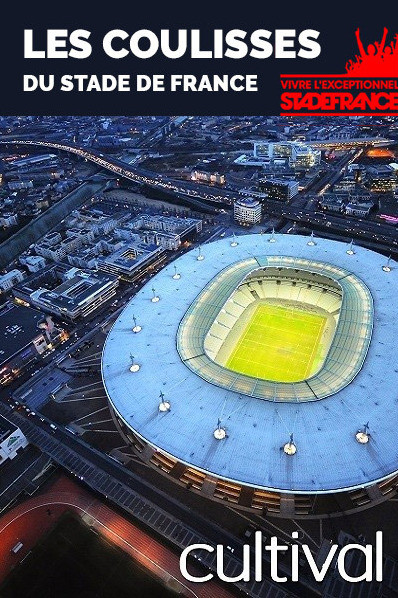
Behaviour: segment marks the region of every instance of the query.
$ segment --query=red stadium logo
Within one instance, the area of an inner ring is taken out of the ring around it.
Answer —
[[[300,114],[325,115],[398,115],[398,34],[388,41],[388,30],[385,26],[380,41],[375,41],[367,45],[366,50],[360,35],[360,29],[355,30],[355,35],[358,46],[358,54],[346,62],[345,68],[346,72],[342,74],[308,75],[281,75],[281,114],[290,116]]]
[[[354,60],[350,59],[346,64],[346,71],[350,76],[371,77],[398,77],[398,34],[396,34],[393,40],[387,45],[386,44],[388,29],[384,28],[383,34],[380,42],[376,41],[368,45],[366,51],[360,37],[360,29],[358,28],[355,33],[359,51],[359,55],[356,55]]]

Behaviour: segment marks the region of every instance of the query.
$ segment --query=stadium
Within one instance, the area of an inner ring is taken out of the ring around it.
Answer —
[[[282,517],[321,517],[361,509],[379,503],[395,493],[398,482],[398,455],[396,447],[398,370],[394,357],[398,323],[391,300],[398,293],[395,265],[381,255],[361,247],[325,239],[271,233],[220,239],[185,253],[154,276],[126,306],[111,329],[105,343],[102,360],[102,376],[108,399],[121,432],[144,461],[158,468],[180,484],[211,499],[227,501],[236,507]]]

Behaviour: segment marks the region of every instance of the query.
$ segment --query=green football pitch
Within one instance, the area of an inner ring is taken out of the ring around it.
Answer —
[[[319,365],[322,358],[322,347],[320,342],[326,321],[326,317],[289,306],[270,304],[260,304],[256,309],[247,325],[238,339],[236,345],[227,361],[226,366],[231,370],[251,376],[267,380],[286,383],[301,381],[309,377]]]

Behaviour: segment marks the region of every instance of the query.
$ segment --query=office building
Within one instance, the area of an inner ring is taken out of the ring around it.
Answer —
[[[259,179],[259,191],[266,194],[270,199],[287,202],[293,198],[297,194],[299,189],[299,185],[297,181],[293,180],[273,179]]]
[[[262,211],[262,207],[260,201],[252,197],[248,197],[246,198],[239,199],[234,202],[234,220],[240,224],[245,225],[253,225],[258,223],[261,221]]]
[[[14,424],[4,417],[0,415],[0,466],[9,459],[12,459],[29,444],[26,438],[19,428],[14,425]]]
[[[22,272],[18,269],[14,269],[0,276],[0,294],[5,293],[9,290],[15,285],[23,280],[24,276]]]
[[[3,341],[0,351],[0,385],[6,385],[23,373],[27,365],[64,340],[64,332],[61,328],[55,327],[51,319],[40,312],[27,306],[8,303],[0,308],[0,335]]]
[[[25,304],[34,306],[46,312],[70,321],[86,317],[108,300],[113,297],[119,284],[117,277],[99,272],[89,272],[62,264],[50,266],[27,278],[22,285],[15,287],[13,291],[14,296]]]

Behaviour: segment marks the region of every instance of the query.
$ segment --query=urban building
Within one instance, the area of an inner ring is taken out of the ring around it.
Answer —
[[[134,219],[132,223],[135,228],[140,228],[172,233],[179,233],[182,239],[184,240],[192,233],[196,234],[202,231],[202,220],[191,218],[182,218],[170,216],[152,215],[143,214]]]
[[[365,185],[372,193],[394,193],[398,191],[398,166],[395,162],[390,164],[380,164],[367,167],[366,172]]]
[[[253,156],[257,159],[268,161],[272,161],[276,159],[283,159],[293,168],[299,170],[309,170],[319,164],[321,159],[321,151],[303,143],[288,141],[282,142],[254,142]]]
[[[19,214],[6,212],[0,215],[0,226],[6,228],[17,225],[18,223],[18,215]]]
[[[351,215],[362,217],[369,215],[370,211],[374,206],[374,202],[370,200],[360,199],[357,200],[353,199],[346,204],[345,209],[346,214]]]
[[[29,272],[33,273],[37,272],[42,269],[46,266],[46,261],[42,256],[34,255],[27,256],[21,256],[18,261],[27,268]]]
[[[255,142],[253,152],[255,158],[270,160],[276,158],[290,158],[292,153],[292,148],[293,144],[287,141],[285,142]]]
[[[319,204],[321,208],[327,211],[334,212],[344,212],[345,202],[343,196],[332,193],[326,193],[319,198]]]
[[[26,279],[23,284],[14,288],[13,293],[16,299],[27,305],[32,305],[48,313],[53,314],[64,320],[74,321],[79,318],[85,318],[104,303],[114,296],[119,283],[117,277],[99,272],[89,272],[62,264],[49,266]]]
[[[184,241],[195,239],[197,235],[202,229],[202,220],[191,218],[168,217],[160,215],[154,215],[142,214],[120,228],[115,229],[115,236],[119,237],[125,240],[131,240],[135,242],[143,242],[149,245],[158,245],[167,250],[177,250]]]
[[[398,191],[398,178],[395,174],[391,173],[381,174],[370,174],[369,172],[369,176],[366,184],[370,191],[376,193],[394,193]]]
[[[14,191],[25,190],[33,188],[33,181],[29,179],[25,179],[21,178],[17,180],[12,180],[8,182],[8,187],[10,191]]]
[[[130,216],[129,212],[123,211],[118,211],[110,215],[94,207],[89,209],[85,208],[73,211],[67,221],[68,225],[78,228],[83,228],[91,230],[94,236],[107,235],[113,231],[115,227],[125,220],[128,220]]]
[[[55,326],[48,316],[47,320],[43,313],[24,305],[16,305],[12,303],[8,303],[0,309],[0,335],[3,340],[0,352],[0,384],[4,385],[10,382],[21,374],[29,363],[38,358],[44,353],[65,339],[65,334],[63,330]]]
[[[32,169],[32,168],[19,169],[17,173],[13,172],[9,174],[9,177],[20,179],[27,178],[33,182],[41,183],[40,182],[45,183],[49,181],[57,181],[65,176],[65,170],[59,167],[53,166],[54,167],[36,168]]]
[[[259,191],[266,194],[270,199],[287,202],[293,198],[297,194],[299,190],[299,186],[298,182],[294,180],[272,179],[259,179]]]
[[[99,241],[99,242],[88,246],[84,246],[74,251],[72,254],[68,254],[66,257],[67,262],[72,266],[83,269],[89,269],[93,270],[97,269],[98,262],[97,259],[100,254],[105,250],[108,244],[104,241]]]
[[[346,175],[339,181],[334,184],[333,189],[335,193],[344,192],[353,192],[358,184],[358,180],[356,175],[354,172]]]
[[[14,269],[0,276],[0,293],[5,293],[9,290],[19,282],[20,282],[24,279],[24,275],[19,269]]]
[[[196,181],[203,182],[207,183],[211,185],[221,185],[219,186],[225,185],[226,181],[226,175],[218,172],[213,172],[204,170],[194,169],[191,172],[191,180]]]
[[[4,417],[0,415],[0,466],[9,459],[12,459],[29,444],[26,438],[19,428],[14,425],[14,424]]]
[[[377,217],[385,222],[395,225],[398,224],[398,197],[394,196],[384,196],[379,198],[378,207],[379,208]]]
[[[57,262],[68,261],[71,265],[75,265],[81,267],[95,267],[95,262],[92,257],[98,255],[105,247],[101,247],[101,242],[105,236],[109,234],[119,225],[129,218],[129,213],[125,211],[116,213],[112,216],[107,215],[98,210],[82,210],[78,211],[74,211],[67,220],[65,231],[61,232],[53,232],[48,234],[35,244],[34,249],[37,254],[49,260]],[[82,254],[90,253],[90,260],[81,259],[75,254]],[[88,252],[84,251],[88,248]]]
[[[55,154],[43,154],[41,155],[33,155],[26,158],[18,159],[14,160],[9,164],[10,168],[24,168],[28,166],[40,164],[53,161],[57,158]]]
[[[240,224],[245,225],[253,225],[258,223],[261,221],[262,211],[262,206],[259,200],[252,197],[248,197],[246,198],[239,199],[234,202],[234,220]]]
[[[160,264],[165,258],[163,247],[156,245],[149,245],[145,243],[129,241],[125,241],[119,244],[119,248],[109,255],[100,256],[97,261],[99,270],[130,281],[139,276],[147,268],[156,264]]]
[[[294,143],[292,147],[292,151],[291,156],[289,160],[289,165],[297,170],[303,170],[307,171],[320,164],[321,156],[321,151],[310,146],[303,144]]]
[[[52,233],[43,238],[41,241],[35,244],[34,248],[37,254],[52,261],[62,261],[72,252],[79,248],[86,243],[93,240],[94,236],[93,232],[89,229],[67,229],[65,238],[63,240],[60,233]],[[53,242],[55,238],[57,238],[57,242]]]

